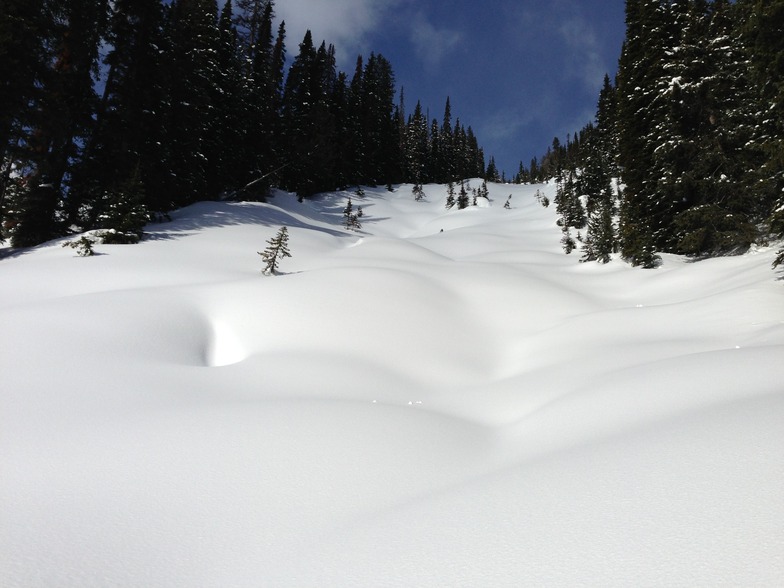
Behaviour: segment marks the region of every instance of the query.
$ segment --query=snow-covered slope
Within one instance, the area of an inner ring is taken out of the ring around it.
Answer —
[[[330,194],[302,203],[282,192],[266,203],[201,203],[178,212],[171,223],[150,226],[146,240],[137,246],[96,246],[97,256],[84,259],[55,242],[0,261],[0,585],[9,587],[162,586],[350,586],[715,585],[776,586],[784,584],[784,390],[780,377],[784,347],[784,285],[770,269],[773,250],[694,263],[668,255],[658,271],[634,270],[622,262],[582,264],[561,252],[554,211],[538,205],[533,192],[546,187],[490,185],[491,200],[462,211],[444,209],[445,187],[426,186],[427,201],[415,203],[408,185],[391,194],[380,188],[352,201],[364,209],[361,231],[342,228],[342,210],[349,194]],[[260,252],[282,224],[289,228],[291,254],[275,277],[262,277]],[[511,211],[501,206],[511,192]]]

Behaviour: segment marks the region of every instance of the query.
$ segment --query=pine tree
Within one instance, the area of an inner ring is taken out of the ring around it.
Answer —
[[[574,172],[570,170],[565,175],[558,178],[555,202],[557,212],[561,218],[559,224],[564,227],[573,227],[579,229],[586,227],[586,218],[585,211],[577,191]]]
[[[115,189],[104,193],[102,202],[100,207],[101,213],[96,220],[96,226],[104,230],[103,243],[136,243],[141,240],[145,225],[149,222],[150,218],[145,202],[145,189],[140,172],[140,165],[133,172],[123,183],[118,184]]]
[[[208,182],[207,191],[211,194],[232,194],[253,180],[248,170],[249,154],[242,149],[247,136],[245,126],[249,115],[250,105],[245,92],[242,70],[243,65],[238,34],[234,21],[232,0],[227,0],[221,10],[218,22],[217,91],[214,96],[212,114],[213,121],[208,131],[208,143],[211,147],[208,153]],[[252,195],[244,194],[246,198]]]
[[[587,230],[583,249],[584,253],[582,261],[598,261],[602,263],[608,263],[615,248],[616,241],[613,223],[613,199],[611,186],[608,184],[604,190],[603,197],[599,199],[588,219]]]
[[[362,93],[360,101],[359,120],[362,138],[361,142],[365,150],[363,156],[363,167],[366,183],[373,185],[385,184],[389,181],[399,179],[396,175],[396,169],[401,156],[398,150],[400,142],[394,139],[397,126],[394,103],[395,91],[395,79],[391,64],[380,54],[371,53],[366,63],[362,78]]]
[[[501,180],[494,158],[491,156],[484,176],[486,181],[495,182],[500,182]]]
[[[489,191],[486,180],[483,180],[481,185],[478,191],[478,196],[484,198],[484,199],[489,201]]]
[[[29,105],[40,100],[40,89],[44,81],[49,63],[46,41],[50,24],[50,8],[48,4],[26,0],[5,0],[0,15],[0,102],[3,106],[0,110],[0,227],[3,221],[4,203],[11,190],[23,187],[12,181],[12,168],[24,151],[24,144],[28,129],[33,123],[34,112]]]
[[[446,208],[450,209],[454,206],[456,202],[455,197],[455,188],[454,183],[450,181],[447,185],[447,189]]]
[[[162,44],[163,7],[160,0],[116,0],[112,5],[107,38],[112,48],[104,61],[108,69],[102,98],[97,112],[95,129],[85,148],[84,159],[73,169],[73,182],[70,197],[72,222],[86,229],[100,225],[98,218],[107,212],[102,207],[109,202],[104,195],[117,192],[134,184],[133,177],[143,184],[139,190],[145,194],[144,206],[153,210],[166,210],[167,206],[156,201],[156,188],[169,171],[164,168],[167,159],[165,152],[162,81],[163,71],[160,55]]]
[[[467,208],[469,204],[468,193],[465,183],[462,179],[460,182],[460,189],[457,200],[457,205],[459,210]]]
[[[447,97],[445,105],[443,118],[439,136],[441,137],[439,156],[440,154],[440,160],[434,164],[437,166],[440,182],[456,180],[455,159],[455,153],[453,137],[451,106],[450,98]]]
[[[567,225],[562,226],[562,233],[561,244],[564,250],[567,255],[571,253],[575,249],[577,245],[571,233],[571,228]]]
[[[751,66],[751,76],[759,99],[760,113],[755,130],[754,146],[762,153],[762,162],[750,176],[749,190],[756,201],[771,203],[769,221],[771,232],[779,237],[784,237],[784,143],[781,139],[784,135],[784,39],[781,33],[784,20],[784,0],[740,0],[734,4],[736,26],[733,32],[735,37],[743,40],[743,48]],[[784,248],[775,259],[775,266],[784,263]]]
[[[420,183],[427,180],[426,171],[426,165],[428,154],[428,131],[427,120],[423,114],[420,102],[417,102],[415,109],[406,126],[405,175],[405,180],[415,183]]]
[[[623,170],[624,193],[621,208],[620,242],[622,255],[634,265],[640,265],[644,248],[646,259],[651,255],[650,250],[657,242],[655,234],[664,240],[659,229],[666,220],[657,208],[659,202],[656,187],[657,178],[650,175],[654,150],[659,145],[650,141],[661,119],[663,102],[657,99],[656,81],[666,79],[667,51],[674,49],[666,26],[665,9],[658,0],[626,0],[626,37],[619,62],[617,112],[619,165]]]
[[[345,228],[350,230],[357,229],[361,229],[361,224],[359,219],[362,215],[361,206],[356,214],[353,211],[353,204],[350,198],[349,198],[346,206],[343,211],[344,221]]]
[[[45,13],[46,21],[45,35],[48,63],[37,92],[38,100],[29,110],[35,113],[24,137],[25,148],[18,165],[22,171],[24,188],[14,194],[11,214],[14,225],[11,242],[14,247],[33,246],[56,236],[63,231],[65,202],[68,174],[72,161],[81,157],[83,144],[92,129],[97,100],[94,89],[93,76],[98,59],[99,46],[104,32],[108,5],[106,0],[63,0],[50,6],[50,10]]]
[[[266,275],[276,275],[280,260],[287,257],[291,257],[288,247],[288,231],[286,226],[282,226],[275,236],[267,241],[268,247],[262,252],[258,252],[265,263],[262,273]]]
[[[168,91],[169,99],[166,128],[166,138],[171,150],[168,163],[170,174],[161,188],[171,197],[170,207],[181,206],[198,200],[216,197],[215,188],[209,185],[210,155],[215,152],[214,134],[216,94],[220,92],[218,61],[220,38],[216,0],[174,0],[169,10],[166,33],[170,48],[165,65],[168,76]]]

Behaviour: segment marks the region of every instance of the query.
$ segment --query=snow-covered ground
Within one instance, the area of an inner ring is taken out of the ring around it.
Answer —
[[[302,203],[282,192],[266,203],[201,203],[175,213],[171,223],[150,226],[146,240],[137,246],[96,246],[97,256],[83,259],[58,241],[0,260],[0,581],[3,587],[172,586],[226,587],[667,586],[784,586],[784,283],[770,267],[774,249],[695,263],[665,254],[661,269],[646,272],[616,261],[604,266],[562,254],[553,208],[544,209],[533,198],[537,188],[552,196],[552,187],[490,185],[491,201],[462,211],[444,209],[445,187],[425,186],[426,202],[415,202],[408,185],[391,194],[379,187],[352,201],[364,209],[361,231],[341,227],[347,194],[330,194]],[[262,277],[260,252],[282,224],[289,227],[291,258],[282,260],[280,276]],[[510,192],[512,210],[502,208]]]

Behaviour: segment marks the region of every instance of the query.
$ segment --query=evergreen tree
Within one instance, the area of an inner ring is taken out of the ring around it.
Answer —
[[[665,7],[657,0],[626,0],[627,35],[619,62],[617,116],[619,148],[619,163],[622,169],[625,188],[621,211],[620,241],[622,255],[634,265],[640,265],[644,250],[656,246],[656,235],[664,241],[660,228],[666,220],[657,206],[656,178],[650,175],[654,151],[657,145],[651,140],[661,119],[662,100],[657,100],[657,80],[666,79],[667,52],[674,48],[666,24]]]
[[[124,182],[117,184],[114,188],[104,192],[99,208],[101,212],[96,221],[96,227],[106,230],[103,233],[103,243],[136,243],[141,240],[144,228],[150,219],[145,202],[145,189],[140,172],[140,165]]]
[[[571,253],[577,246],[577,245],[571,233],[571,228],[567,225],[562,226],[562,233],[561,244],[564,250],[567,255]]]
[[[468,194],[465,183],[462,179],[460,182],[460,190],[458,196],[457,203],[459,211],[460,210],[467,208],[469,204]]]
[[[491,155],[485,174],[485,180],[493,182],[500,182],[501,180],[494,158]]]
[[[455,197],[455,189],[454,182],[449,181],[447,185],[447,190],[446,209],[450,209],[454,206],[456,202]]]
[[[345,228],[348,229],[360,229],[361,227],[360,221],[359,221],[361,209],[356,213],[353,212],[353,204],[350,198],[349,198],[346,206],[343,211]]]
[[[207,191],[212,194],[232,194],[252,180],[248,173],[248,154],[242,150],[246,137],[245,126],[250,108],[245,91],[242,71],[243,63],[241,57],[238,33],[234,21],[232,0],[226,0],[221,11],[218,23],[217,84],[213,107],[213,122],[209,130],[209,143],[212,147],[208,155],[209,174]]]
[[[427,120],[423,114],[420,102],[417,102],[413,115],[410,118],[406,127],[406,138],[405,167],[406,173],[405,180],[420,183],[426,180],[426,163],[428,155],[428,133]]]
[[[167,209],[155,197],[161,181],[168,173],[164,166],[167,159],[163,132],[164,97],[162,87],[163,68],[161,63],[163,8],[160,0],[115,0],[109,21],[108,40],[112,48],[104,61],[108,69],[102,98],[97,111],[95,128],[86,146],[83,159],[73,170],[73,183],[70,197],[72,222],[84,228],[99,226],[99,217],[107,212],[103,207],[109,203],[106,194],[114,194],[141,181],[139,192],[145,194],[144,206],[154,210]],[[136,193],[127,195],[133,200]]]
[[[93,86],[100,43],[105,31],[108,4],[106,0],[62,0],[49,6],[46,12],[45,45],[48,63],[37,92],[37,101],[28,107],[35,113],[23,138],[24,150],[17,164],[22,174],[23,187],[14,194],[11,213],[13,226],[11,243],[15,247],[33,246],[56,236],[64,230],[64,203],[71,162],[81,156],[81,147],[92,129],[97,98]]]
[[[364,151],[364,166],[365,182],[371,185],[384,184],[391,180],[399,179],[396,175],[396,168],[401,156],[398,151],[399,143],[395,139],[396,122],[394,104],[394,75],[391,65],[382,55],[371,53],[363,72],[362,95],[360,102],[359,118]]]
[[[242,41],[240,45],[245,62],[243,68],[246,73],[242,78],[244,103],[242,103],[244,136],[239,153],[243,161],[242,168],[246,171],[244,180],[253,181],[254,192],[245,196],[256,199],[265,197],[270,185],[272,172],[283,163],[280,152],[276,154],[276,147],[282,134],[280,117],[282,96],[283,64],[285,57],[285,24],[280,23],[277,38],[273,38],[274,3],[270,0],[239,0],[236,20]]]
[[[266,275],[273,275],[277,273],[277,269],[280,262],[283,258],[291,257],[288,247],[288,231],[286,226],[282,226],[275,236],[267,241],[268,247],[263,251],[258,253],[262,258],[265,263],[262,273]]]
[[[0,225],[3,220],[4,203],[10,189],[12,167],[23,153],[28,129],[34,122],[30,105],[40,101],[40,89],[43,84],[49,64],[47,41],[48,29],[51,23],[50,6],[42,2],[31,2],[27,0],[5,0],[0,11],[0,102],[3,106],[0,110]]]
[[[742,40],[743,48],[751,66],[751,75],[759,100],[760,114],[755,131],[754,146],[762,153],[762,162],[749,177],[749,190],[755,200],[770,204],[770,226],[773,233],[784,238],[784,143],[781,139],[784,135],[784,39],[781,33],[784,23],[784,0],[738,0],[735,5],[735,19],[734,37]],[[776,257],[775,266],[784,262],[784,248]]]
[[[563,175],[558,177],[555,203],[557,212],[560,216],[559,224],[564,227],[573,227],[579,229],[584,228],[586,224],[586,218],[585,211],[577,191],[574,172],[570,170],[565,175],[565,180]]]
[[[165,65],[168,76],[168,89],[169,100],[166,127],[166,140],[170,150],[168,163],[169,175],[164,181],[163,192],[170,196],[170,208],[217,196],[215,187],[209,185],[210,157],[216,150],[214,127],[218,122],[215,117],[216,96],[221,90],[218,59],[221,36],[218,27],[217,0],[174,0],[170,7],[165,30],[170,48]]]
[[[321,89],[316,89],[317,51],[313,44],[311,31],[308,30],[299,46],[299,51],[290,68],[285,83],[283,101],[283,125],[287,143],[288,166],[283,177],[283,184],[287,189],[299,192],[302,197],[314,193],[313,179],[310,173],[308,157],[316,145],[315,140],[314,115],[315,101],[319,99],[318,95],[313,96],[314,88],[319,94]]]
[[[447,97],[445,105],[443,118],[439,136],[441,137],[439,155],[439,161],[434,162],[440,182],[456,180],[455,159],[455,155],[450,97]]]
[[[613,196],[611,187],[608,183],[604,191],[603,197],[599,199],[589,217],[587,225],[587,230],[583,249],[584,253],[582,261],[591,261],[595,260],[601,263],[608,263],[615,248],[616,241],[613,223]]]

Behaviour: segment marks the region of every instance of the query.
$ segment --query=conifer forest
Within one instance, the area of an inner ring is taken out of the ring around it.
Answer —
[[[366,185],[450,183],[474,176],[497,182],[507,178],[484,154],[471,127],[453,119],[448,97],[441,117],[434,118],[418,101],[409,115],[403,90],[396,90],[392,64],[380,54],[358,57],[353,73],[337,70],[334,46],[306,35],[288,58],[285,22],[276,23],[273,0],[229,0],[220,9],[217,0],[3,0],[0,31],[0,210],[3,237],[14,247],[29,247],[59,236],[91,229],[112,229],[115,242],[137,242],[146,223],[180,206],[218,198],[262,199],[273,185],[305,197],[324,191]],[[784,0],[626,0],[626,36],[614,79],[606,75],[594,120],[563,141],[555,138],[544,155],[517,169],[514,182],[558,182],[556,201],[567,253],[579,239],[585,261],[608,261],[614,252],[638,267],[655,267],[661,251],[701,257],[740,253],[784,234]]]
[[[393,66],[379,53],[359,58],[351,75],[336,70],[334,47],[324,42],[317,46],[308,31],[287,69],[285,23],[275,26],[273,0],[237,0],[225,2],[219,13],[217,0],[49,0],[5,0],[0,22],[0,103],[7,105],[0,114],[1,192],[4,233],[15,247],[31,246],[70,232],[95,228],[116,229],[113,239],[134,242],[150,218],[196,201],[220,198],[262,199],[272,184],[305,197],[321,191],[360,185],[388,185],[405,182],[441,182],[484,175],[484,156],[471,129],[452,119],[448,98],[442,121],[429,119],[419,103],[405,120],[403,91],[396,93]]]

